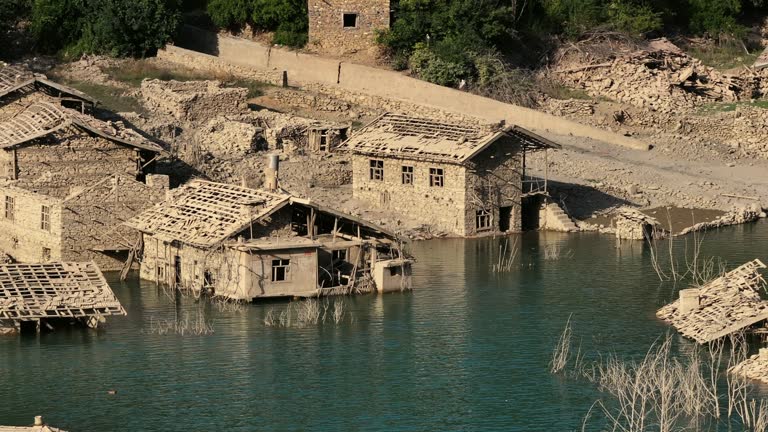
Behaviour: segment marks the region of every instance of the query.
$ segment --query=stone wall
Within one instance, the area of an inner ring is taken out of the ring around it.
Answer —
[[[490,122],[497,122],[503,119],[509,124],[513,124],[545,134],[581,136],[638,149],[648,150],[648,144],[634,139],[534,110],[497,101],[454,89],[440,86],[416,79],[399,72],[375,68],[261,45],[255,42],[211,33],[187,25],[178,39],[179,44],[215,54],[221,62],[262,71],[286,71],[290,85],[300,85],[306,89],[321,91],[326,94],[337,94],[324,89],[339,90],[338,94],[353,97],[355,104],[365,99],[377,99],[387,111],[404,112],[393,107],[402,104],[421,106],[426,109],[448,112],[470,118],[475,117]]]
[[[512,138],[502,138],[470,161],[467,171],[466,235],[483,234],[476,227],[477,210],[483,209],[491,213],[491,228],[484,231],[490,233],[497,233],[503,231],[519,232],[522,228],[521,219],[522,211],[521,207],[522,199],[522,153],[519,146],[512,142]]]
[[[188,50],[177,46],[168,45],[163,49],[158,51],[157,58],[182,65],[188,68],[198,70],[210,72],[212,76],[226,76],[230,75],[255,81],[267,83],[278,86],[283,85],[283,72],[276,70],[269,70],[263,71],[221,62],[218,57],[201,53],[200,52]]]
[[[198,121],[229,114],[236,115],[247,109],[247,99],[248,89],[240,88],[224,87],[222,83],[217,81],[192,81],[182,82],[176,81],[144,80],[141,85],[141,93],[144,104],[152,111],[169,115],[183,121]]]
[[[138,238],[138,233],[121,224],[147,208],[165,199],[167,191],[167,176],[153,175],[149,178],[165,177],[165,181],[156,181],[148,185],[126,176],[117,175],[106,179],[94,186],[64,201],[62,216],[62,259],[70,261],[95,261],[102,271],[116,271],[122,269],[127,257],[126,249],[133,246]],[[121,248],[120,253],[114,251]]]
[[[38,140],[34,144],[0,152],[0,164],[5,167],[4,175],[6,179],[18,179],[17,186],[54,196],[62,197],[68,195],[71,187],[92,185],[102,179],[106,173],[124,173],[135,176],[141,159],[135,150],[129,147],[116,144],[100,137],[92,137],[72,128],[54,133]]]
[[[11,186],[0,187],[0,250],[19,262],[43,262],[43,247],[50,251],[50,261],[62,260],[61,230],[62,208],[61,200]],[[42,229],[42,206],[48,206],[50,210],[50,221],[48,230]],[[12,218],[6,217],[6,197],[11,197],[14,201]]]
[[[309,32],[309,42],[310,46],[322,51],[334,54],[342,54],[351,53],[361,50],[369,50],[376,47],[375,39],[377,30],[387,29],[390,25],[390,0],[308,0]]]
[[[468,235],[465,216],[466,204],[466,169],[458,165],[355,155],[352,158],[353,184],[353,197],[365,201],[376,207],[402,213],[409,219],[434,227],[445,232],[463,236]],[[380,181],[370,179],[370,163],[371,159],[384,160],[384,180]],[[444,187],[430,186],[430,168],[442,168],[444,173]],[[402,181],[402,166],[413,166],[413,184],[404,185]]]

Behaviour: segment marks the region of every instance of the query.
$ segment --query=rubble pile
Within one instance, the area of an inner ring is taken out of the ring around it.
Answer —
[[[726,75],[683,53],[664,50],[639,51],[617,57],[601,64],[589,64],[566,68],[561,67],[553,72],[555,78],[569,86],[583,89],[593,97],[605,97],[636,106],[665,113],[672,113],[681,108],[689,108],[708,102],[736,101],[743,97],[749,98],[753,95],[743,95],[744,82],[741,77]]]
[[[194,140],[199,146],[199,150],[209,153],[216,158],[225,159],[237,159],[255,151],[267,149],[267,144],[262,135],[263,128],[256,126],[255,122],[226,116],[219,116],[207,122],[205,126],[195,131],[196,139]]]
[[[614,219],[615,231],[616,237],[620,239],[643,240],[649,240],[663,237],[667,234],[657,219],[647,215],[633,208],[624,206],[616,210]]]
[[[746,223],[753,222],[759,219],[763,213],[759,205],[735,208],[714,221],[698,223],[681,231],[678,235],[684,235],[692,232],[705,231],[711,229]]]
[[[743,361],[730,369],[729,372],[737,375],[741,375],[747,378],[759,381],[768,384],[768,348],[760,348],[759,354],[753,355]]]
[[[186,121],[197,121],[209,119],[219,115],[237,114],[247,109],[247,99],[248,89],[225,87],[218,81],[176,81],[144,80],[141,85],[141,95],[145,106],[152,111],[169,115],[179,120]]]

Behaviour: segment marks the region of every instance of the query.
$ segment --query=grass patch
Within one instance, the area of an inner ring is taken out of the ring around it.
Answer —
[[[254,98],[263,95],[264,89],[270,85],[263,82],[241,78],[230,74],[211,74],[180,67],[176,68],[163,67],[146,60],[123,61],[120,65],[107,68],[104,72],[115,80],[123,82],[133,87],[139,87],[143,79],[155,79],[163,81],[185,81],[216,80],[220,81],[227,87],[239,87],[248,89],[248,98]]]
[[[748,54],[740,44],[729,43],[702,47],[698,46],[692,46],[686,47],[686,52],[691,56],[698,59],[704,64],[719,70],[726,70],[746,66],[751,66],[755,61],[760,53],[756,51]]]
[[[562,100],[572,99],[589,100],[593,98],[588,93],[582,89],[575,89],[566,86],[553,80],[546,80],[539,82],[539,87],[542,92],[552,98]]]
[[[126,90],[116,87],[88,82],[72,81],[65,81],[62,84],[72,87],[96,99],[100,102],[99,107],[106,109],[113,112],[135,112],[141,114],[146,114],[146,111],[141,103],[135,98],[124,94]]]
[[[762,99],[761,100],[726,103],[722,102],[706,104],[702,106],[698,110],[700,114],[714,114],[724,112],[733,112],[739,107],[754,107],[764,109],[768,109],[768,100]]]

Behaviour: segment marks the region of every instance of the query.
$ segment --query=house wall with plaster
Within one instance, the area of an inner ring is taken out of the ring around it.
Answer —
[[[227,247],[205,250],[191,246],[165,242],[150,235],[144,235],[144,256],[141,268],[141,278],[163,284],[174,286],[178,281],[182,287],[198,290],[203,288],[212,289],[216,295],[225,295],[231,298],[249,300],[261,297],[276,297],[310,295],[316,291],[318,278],[318,266],[317,249],[312,247],[298,247],[282,250],[256,251],[246,252]],[[281,280],[273,280],[273,265],[286,268],[281,275]]]
[[[309,44],[323,51],[335,54],[341,54],[355,52],[359,50],[368,50],[375,47],[376,31],[390,28],[390,0],[308,0],[309,34]]]

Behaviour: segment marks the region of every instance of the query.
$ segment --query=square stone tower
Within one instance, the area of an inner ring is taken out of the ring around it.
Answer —
[[[325,52],[331,54],[345,54],[369,50],[375,47],[376,31],[389,28],[390,24],[390,0],[308,0],[309,34],[309,46],[320,52]]]

